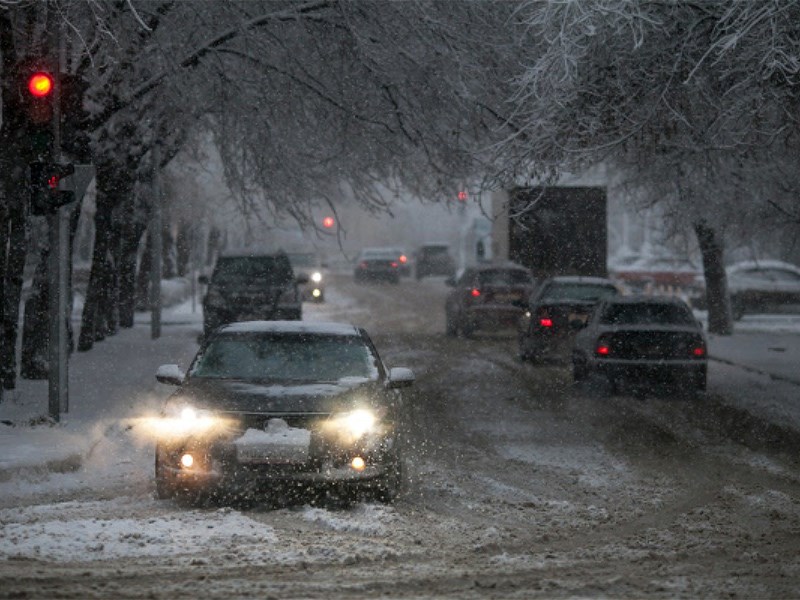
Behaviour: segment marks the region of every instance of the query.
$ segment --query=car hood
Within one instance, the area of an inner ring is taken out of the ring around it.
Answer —
[[[219,411],[269,413],[329,413],[339,411],[374,397],[383,387],[380,382],[358,378],[349,378],[334,382],[275,382],[269,381],[259,382],[235,380],[195,378],[190,380],[174,395],[173,399],[183,398],[202,408]]]

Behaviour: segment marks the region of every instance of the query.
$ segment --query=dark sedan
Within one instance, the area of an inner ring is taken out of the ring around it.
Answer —
[[[618,289],[612,280],[597,277],[559,276],[545,279],[532,294],[528,302],[528,309],[520,322],[518,341],[519,355],[522,360],[537,361],[546,358],[557,358],[569,360],[575,333],[585,324],[591,311],[600,300],[618,294]]]
[[[349,324],[253,321],[228,325],[216,331],[200,349],[186,376],[174,365],[163,365],[156,374],[159,382],[181,386],[167,401],[159,427],[155,466],[158,497],[178,495],[199,498],[235,491],[260,492],[282,482],[298,488],[322,485],[333,486],[342,494],[368,493],[385,502],[394,498],[401,481],[401,464],[397,438],[397,420],[401,398],[399,389],[413,384],[414,374],[406,368],[386,369],[366,332]]]
[[[707,372],[707,342],[702,328],[685,302],[674,297],[618,296],[600,302],[590,317],[587,327],[577,334],[573,351],[573,375],[576,383],[595,372],[606,376],[613,391],[617,391],[621,381],[628,380],[646,384],[660,383],[667,380],[698,391],[705,391]]]
[[[470,336],[477,330],[491,330],[516,327],[519,319],[524,312],[525,302],[533,287],[534,282],[529,270],[515,263],[487,263],[465,269],[460,276],[448,279],[446,283],[454,288],[447,297],[445,305],[447,334]]]

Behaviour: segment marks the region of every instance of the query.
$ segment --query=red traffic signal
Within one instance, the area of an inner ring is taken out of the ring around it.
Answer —
[[[463,202],[467,200],[468,196],[467,192],[462,190],[458,192],[457,196],[458,200]]]
[[[28,78],[27,88],[30,94],[36,98],[45,98],[52,93],[54,84],[53,78],[47,73],[43,72],[35,72]]]
[[[331,228],[335,225],[335,221],[334,217],[331,216],[327,216],[322,219],[322,223],[323,227],[327,228]]]
[[[74,191],[58,190],[61,179],[74,173],[74,165],[70,164],[47,163],[43,162],[34,162],[30,165],[31,207],[31,212],[35,215],[45,215],[54,213],[58,208],[75,200],[75,195]]]

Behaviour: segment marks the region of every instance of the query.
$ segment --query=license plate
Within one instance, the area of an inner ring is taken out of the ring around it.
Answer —
[[[239,438],[234,441],[237,459],[240,463],[281,464],[298,464],[307,462],[309,458],[311,432],[305,429],[288,427],[281,419],[273,419],[265,430],[249,429]],[[272,423],[276,421],[280,421],[276,426]]]
[[[494,300],[497,302],[512,302],[520,299],[520,294],[516,293],[498,293],[494,295]]]

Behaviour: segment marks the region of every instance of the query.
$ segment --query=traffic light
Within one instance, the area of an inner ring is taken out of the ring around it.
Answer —
[[[460,191],[459,191],[457,195],[457,199],[462,202],[466,202],[468,198],[468,194],[466,191],[462,190]]]
[[[328,228],[328,229],[332,228],[335,224],[335,218],[331,216],[327,216],[322,219],[322,224],[324,228]]]
[[[74,173],[74,166],[69,164],[38,162],[30,163],[31,213],[40,216],[54,213],[60,207],[76,200],[74,191],[59,190],[59,185],[62,179]]]
[[[30,123],[37,126],[48,125],[53,117],[53,94],[55,86],[55,80],[51,74],[42,70],[36,70],[26,75],[23,87],[24,104]]]

